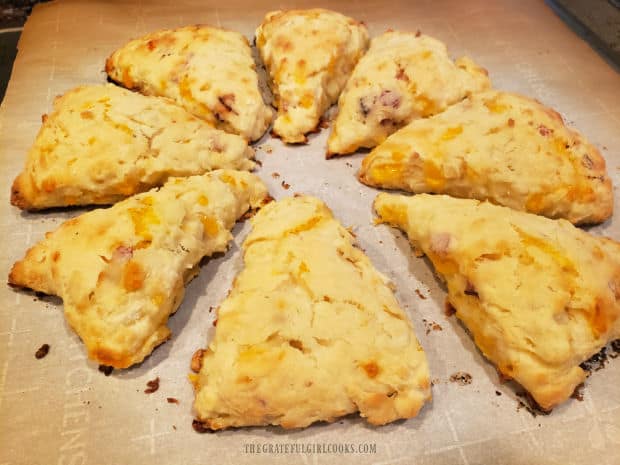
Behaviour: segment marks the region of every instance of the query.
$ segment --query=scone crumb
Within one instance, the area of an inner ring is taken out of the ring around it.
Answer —
[[[274,172],[270,175],[275,179],[276,179],[280,177],[280,174],[278,172]]]
[[[167,397],[167,399],[166,399],[168,403],[177,404],[179,404],[179,400],[173,397]]]
[[[428,298],[420,291],[421,290],[417,288],[416,287],[415,292],[421,300],[425,300]]]
[[[145,394],[150,394],[156,392],[159,388],[160,378],[158,377],[146,383],[147,387],[144,391]]]
[[[98,370],[106,376],[108,376],[112,373],[114,368],[111,366],[103,365],[99,365]]]
[[[41,359],[45,357],[49,352],[50,348],[50,344],[44,344],[36,351],[35,356],[36,359]]]
[[[435,322],[424,319],[423,318],[423,323],[425,326],[426,333],[427,335],[432,331],[441,331],[443,330],[442,326]]]
[[[286,190],[288,190],[290,188],[290,184],[283,180],[281,184],[282,187]]]
[[[195,373],[199,373],[202,367],[202,362],[205,351],[204,349],[199,349],[193,354],[190,367],[193,372]]]
[[[450,376],[450,380],[451,382],[455,382],[462,386],[466,385],[471,384],[472,380],[472,376],[468,373],[459,371],[459,372],[454,373]]]

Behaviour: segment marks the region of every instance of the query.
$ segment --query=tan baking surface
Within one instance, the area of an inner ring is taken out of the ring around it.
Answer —
[[[418,336],[428,355],[435,397],[418,418],[374,429],[355,416],[330,425],[319,425],[291,433],[275,428],[257,428],[200,435],[192,430],[192,390],[186,378],[191,354],[212,336],[214,314],[208,311],[222,300],[241,265],[239,245],[247,232],[248,224],[235,228],[235,243],[227,256],[210,261],[188,288],[186,299],[170,323],[174,336],[141,365],[106,377],[85,359],[82,345],[63,320],[61,305],[53,299],[35,300],[35,296],[0,286],[0,464],[157,464],[186,465],[236,463],[324,463],[507,464],[620,464],[620,360],[613,361],[586,381],[583,403],[572,399],[548,416],[533,417],[524,409],[518,410],[513,387],[499,384],[494,368],[483,359],[460,324],[443,316],[444,295],[426,262],[412,257],[406,239],[386,226],[372,227],[371,202],[376,192],[359,184],[353,177],[362,155],[328,161],[323,156],[328,131],[324,130],[303,147],[286,147],[268,138],[256,144],[263,167],[258,171],[277,198],[303,191],[325,199],[343,223],[354,227],[360,243],[379,269],[395,281],[398,298],[416,325]],[[78,211],[24,214],[8,204],[10,186],[39,127],[41,114],[49,110],[53,97],[78,84],[104,82],[103,63],[109,53],[130,38],[160,28],[205,22],[238,30],[250,37],[266,11],[284,7],[315,6],[323,2],[265,2],[228,0],[215,7],[199,1],[135,2],[74,0],[38,5],[24,29],[13,74],[0,114],[0,231],[1,239],[0,276],[6,276],[12,263],[48,230]],[[602,150],[615,185],[619,185],[620,150],[620,76],[560,21],[542,1],[400,1],[389,5],[377,0],[329,2],[330,7],[367,22],[373,36],[390,27],[421,31],[445,41],[454,57],[466,53],[488,69],[496,87],[529,94],[556,108]],[[375,454],[248,454],[249,445],[319,444],[376,444]],[[592,231],[620,239],[620,214]],[[463,386],[447,381],[452,373],[465,370],[473,376],[472,384]],[[145,395],[146,382],[158,376],[161,381],[159,391]],[[52,345],[48,357],[36,361],[34,352],[44,343]],[[423,319],[439,323],[444,330],[426,333]],[[179,399],[179,405],[166,402],[167,396]]]

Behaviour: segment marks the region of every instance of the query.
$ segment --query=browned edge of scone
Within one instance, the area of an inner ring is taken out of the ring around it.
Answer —
[[[23,192],[23,178],[24,174],[20,173],[14,180],[11,187],[10,197],[10,201],[11,205],[15,206],[23,210],[32,210],[33,208],[23,195],[22,190]]]
[[[360,152],[359,151],[371,150],[374,147],[359,146],[359,147],[347,149],[343,149],[342,151],[337,152],[333,152],[327,147],[325,154],[325,158],[328,159],[339,157],[350,156]]]
[[[357,151],[355,149],[350,151],[333,152],[329,149],[329,143],[327,149],[326,147],[325,158],[329,159],[337,157],[348,156],[353,154]],[[333,132],[333,127],[332,130]]]
[[[126,71],[123,74],[123,78],[120,80],[114,78],[112,74],[115,69],[113,63],[113,57],[116,52],[114,52],[106,59],[105,70],[107,75],[108,81],[121,86],[129,90],[133,91],[142,92],[142,86],[134,82]]]
[[[193,29],[195,30],[207,27],[229,32],[235,32],[239,34],[239,32],[232,29],[200,23],[192,25],[179,27],[175,28],[162,28],[140,36],[131,38],[125,41],[122,45],[117,48],[107,57],[104,70],[108,77],[109,81],[113,82],[133,91],[143,91],[142,86],[139,84],[132,81],[127,72],[124,72],[121,80],[114,79],[111,75],[114,69],[113,60],[114,55],[126,47],[131,41],[143,39],[146,35],[152,36],[166,32],[173,33],[180,30],[187,29]],[[146,43],[150,50],[153,50],[156,45],[156,38],[155,38]],[[242,36],[248,46],[250,46],[249,40],[243,35]]]
[[[303,134],[304,139],[299,141],[291,142],[289,142],[285,141],[281,135],[275,132],[273,128],[270,130],[270,134],[272,137],[280,139],[282,142],[288,145],[305,145],[308,143],[308,139],[305,133],[304,136]]]

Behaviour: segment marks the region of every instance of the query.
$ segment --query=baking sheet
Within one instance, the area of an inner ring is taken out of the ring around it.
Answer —
[[[87,359],[79,339],[66,325],[59,300],[0,287],[0,465],[35,464],[164,464],[249,463],[464,464],[620,464],[620,361],[614,360],[587,380],[583,401],[570,400],[547,416],[533,416],[520,406],[513,385],[501,385],[493,367],[482,357],[459,322],[444,315],[445,294],[426,261],[413,257],[403,235],[385,226],[372,226],[371,203],[377,192],[358,183],[354,177],[363,154],[327,161],[323,157],[328,130],[322,130],[305,146],[287,147],[267,136],[257,143],[257,156],[264,164],[258,171],[276,199],[301,192],[324,198],[344,224],[353,227],[359,241],[378,269],[394,281],[398,298],[415,325],[418,336],[427,354],[434,384],[432,400],[415,419],[373,428],[356,416],[294,432],[275,428],[252,428],[201,435],[192,430],[192,390],[187,378],[191,354],[213,337],[214,312],[208,311],[224,298],[242,264],[239,248],[250,224],[237,225],[232,249],[223,257],[209,261],[187,290],[185,301],[169,322],[174,336],[137,367],[105,376]],[[237,30],[249,36],[267,11],[278,8],[328,6],[366,22],[373,37],[388,28],[422,31],[446,42],[453,57],[468,54],[488,69],[495,87],[531,95],[556,108],[600,148],[615,186],[619,184],[620,154],[620,76],[575,35],[540,1],[427,1],[386,3],[376,0],[317,2],[280,2],[229,0],[219,3],[182,0],[142,2],[74,1],[39,4],[24,28],[11,81],[0,111],[0,228],[1,245],[0,276],[6,276],[13,262],[64,219],[77,215],[79,210],[34,214],[23,213],[9,205],[9,189],[40,126],[41,114],[49,111],[53,97],[79,84],[105,82],[104,58],[130,38],[158,29],[203,22]],[[620,215],[591,230],[620,240]],[[472,374],[472,383],[464,386],[448,381],[457,370]],[[37,361],[33,353],[45,342],[52,347],[46,358]],[[160,377],[159,391],[145,395],[146,381]],[[425,330],[435,321],[443,330]],[[166,397],[178,398],[179,404],[168,403]]]

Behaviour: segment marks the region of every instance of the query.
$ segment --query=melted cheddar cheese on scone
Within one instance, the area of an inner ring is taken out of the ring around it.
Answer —
[[[264,103],[259,87],[256,69],[249,43],[244,36],[236,32],[205,26],[189,26],[176,29],[158,31],[131,41],[113,53],[106,61],[106,72],[111,79],[127,88],[149,95],[169,97],[192,113],[219,128],[242,136],[247,140],[258,140],[272,123],[273,109]]]
[[[260,207],[268,198],[266,187],[254,174],[230,170],[217,170],[204,175],[185,178],[172,178],[161,188],[133,196],[107,209],[97,209],[67,221],[28,251],[25,257],[14,265],[9,276],[9,284],[59,296],[63,299],[66,319],[85,344],[90,358],[102,364],[119,368],[125,368],[140,362],[171,335],[166,320],[177,309],[183,298],[185,284],[197,274],[200,260],[217,252],[224,252],[232,236],[230,232],[236,221],[250,209]]]
[[[427,255],[437,272],[446,280],[449,302],[456,311],[456,315],[468,328],[481,352],[493,363],[504,377],[512,378],[522,385],[542,408],[547,410],[567,400],[587,375],[580,365],[611,341],[620,337],[620,244],[607,238],[590,235],[564,220],[555,220],[469,199],[458,199],[442,195],[421,194],[410,197],[380,193],[374,204],[381,221],[402,229],[416,249]]]
[[[328,142],[327,157],[352,153],[361,147],[371,148],[381,143],[391,134],[415,119],[437,114],[471,94],[489,88],[490,84],[486,71],[467,57],[460,58],[454,62],[450,59],[445,44],[424,34],[389,31],[372,40],[368,52],[359,61],[338,101],[339,109]]]
[[[363,160],[359,176],[360,181],[371,186],[409,191],[415,193],[443,193],[451,196],[489,200],[493,203],[554,218],[563,218],[575,223],[595,223],[604,221],[612,215],[613,199],[611,182],[606,172],[605,161],[597,149],[579,133],[566,127],[558,113],[534,100],[515,94],[493,91],[476,94],[440,114],[427,119],[417,120],[389,137]]]
[[[338,417],[357,412],[369,422],[378,425],[414,416],[431,396],[429,376],[425,354],[406,315],[399,305],[384,276],[377,272],[367,257],[355,244],[354,236],[335,219],[327,206],[317,198],[301,196],[270,203],[252,218],[252,230],[243,245],[245,267],[236,278],[231,292],[218,308],[216,334],[207,349],[197,352],[191,367],[200,374],[191,375],[196,391],[195,409],[198,421],[210,429],[256,425],[280,425],[285,428],[300,428],[318,421],[333,421]]]
[[[321,9],[278,11],[268,13],[256,32],[256,46],[271,78],[270,82],[278,112],[272,132],[287,143],[306,142],[306,134],[316,130],[322,115],[338,98],[353,68],[368,46],[368,32],[363,24],[333,11]]]
[[[248,170],[253,168],[253,150],[242,137],[219,130],[166,99],[146,96],[110,84],[78,87],[56,98],[52,113],[43,117],[43,124],[27,157],[25,168],[14,181],[11,194],[11,203],[23,209],[32,210],[75,205],[110,204],[129,196],[163,184],[169,177],[196,175],[220,168]]]

